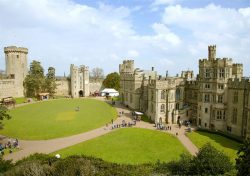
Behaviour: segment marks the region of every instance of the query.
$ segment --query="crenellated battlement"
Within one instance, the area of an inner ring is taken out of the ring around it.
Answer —
[[[228,81],[228,87],[231,88],[243,89],[247,87],[250,88],[250,78],[248,77],[244,77],[240,78],[230,78]]]
[[[28,54],[28,49],[24,47],[8,46],[10,47],[4,47],[4,53],[6,54],[15,52]]]

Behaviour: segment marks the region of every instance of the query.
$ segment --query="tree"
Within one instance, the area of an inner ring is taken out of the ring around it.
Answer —
[[[115,90],[119,90],[120,88],[120,76],[117,72],[113,72],[113,73],[108,74],[104,81],[103,82],[104,87],[107,88],[114,88]]]
[[[0,129],[4,128],[3,127],[3,125],[1,121],[5,119],[10,119],[11,117],[8,113],[7,111],[9,110],[3,105],[0,105]]]
[[[40,62],[34,60],[30,65],[30,69],[29,73],[26,77],[24,81],[24,85],[27,98],[28,97],[35,97],[45,89],[44,84],[45,83],[44,70],[40,63]]]
[[[238,157],[236,160],[236,168],[238,171],[237,175],[242,176],[250,175],[250,140],[248,137],[248,139],[244,141],[242,145],[240,147],[237,153]]]
[[[225,173],[230,172],[233,168],[233,166],[231,162],[230,163],[230,158],[223,153],[219,151],[215,148],[209,144],[205,144],[200,150],[197,155],[197,156],[192,157],[189,155],[183,154],[185,155],[181,155],[181,159],[178,161],[173,161],[167,164],[167,169],[164,170],[169,170],[174,175],[222,175]]]
[[[55,78],[55,68],[51,67],[49,67],[48,72],[45,79],[45,86],[46,92],[51,93],[49,94],[53,96],[55,92],[56,87]]]
[[[92,79],[94,79],[96,81],[102,79],[103,79],[104,76],[103,69],[96,67],[98,68],[93,68],[90,75]]]

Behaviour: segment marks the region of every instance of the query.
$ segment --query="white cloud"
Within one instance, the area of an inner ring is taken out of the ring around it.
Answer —
[[[166,5],[170,5],[174,4],[178,2],[178,0],[155,0],[152,4],[153,6]]]

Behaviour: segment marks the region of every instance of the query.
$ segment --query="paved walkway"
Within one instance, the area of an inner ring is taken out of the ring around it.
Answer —
[[[112,131],[111,129],[111,125],[109,125],[109,127],[104,126],[100,128],[87,132],[67,137],[59,138],[48,140],[39,140],[33,141],[23,140],[19,140],[19,142],[21,150],[10,154],[4,155],[4,159],[12,159],[14,162],[32,154],[37,153],[47,153],[45,154],[51,153],[64,148],[67,147],[86,141],[108,133]],[[178,136],[177,137],[186,148],[192,155],[195,155],[198,151],[197,147],[186,137],[185,132],[186,129],[183,126],[180,130],[176,125],[172,125],[172,130],[170,131],[163,131],[170,133],[174,135],[178,132]],[[131,121],[131,111],[128,109],[120,105],[116,105],[117,111],[119,112],[123,111],[125,113],[121,116],[123,117],[118,117],[114,122],[114,124],[121,124],[124,119],[127,122]],[[148,129],[155,130],[154,124],[151,124],[146,122],[140,121],[141,122],[137,122],[136,127],[140,128],[144,128]]]

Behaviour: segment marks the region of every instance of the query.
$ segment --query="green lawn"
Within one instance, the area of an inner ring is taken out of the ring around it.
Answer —
[[[24,97],[20,97],[18,98],[14,98],[16,102],[16,104],[21,104],[26,102],[26,98]]]
[[[18,107],[10,111],[12,119],[3,121],[4,125],[4,129],[0,131],[0,134],[15,138],[32,140],[37,139],[48,139],[61,137],[68,136],[88,131],[102,126],[111,121],[112,117],[114,120],[117,116],[116,109],[112,107],[106,103],[101,101],[90,99],[60,99],[56,100],[46,101],[40,103],[30,104],[20,107]],[[80,111],[75,110],[79,105]]]
[[[188,133],[187,135],[196,146],[200,148],[205,144],[208,143],[210,143],[219,150],[223,152],[228,155],[231,159],[231,161],[235,162],[235,158],[237,157],[237,151],[240,144],[240,143],[237,142],[233,140],[227,138],[218,134],[214,134],[206,132],[198,131],[194,131],[196,132]]]
[[[125,129],[120,129],[94,139],[72,146],[53,153],[53,155],[57,153],[64,157],[76,154],[79,155],[83,154],[88,156],[92,156],[104,159],[104,160],[117,163],[136,164],[153,162],[156,162],[158,158],[161,161],[166,161],[166,162],[179,159],[180,153],[187,152],[184,147],[175,136],[165,133],[159,131],[155,131],[146,129],[132,128],[123,128]]]

